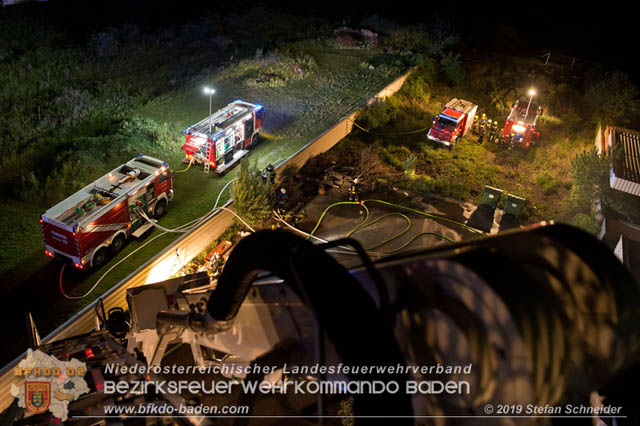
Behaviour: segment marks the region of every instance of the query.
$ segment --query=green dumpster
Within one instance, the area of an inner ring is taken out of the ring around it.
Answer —
[[[527,200],[508,193],[505,201],[504,214],[511,214],[517,218],[521,212]]]
[[[484,186],[484,190],[482,195],[481,204],[490,206],[495,209],[502,195],[503,191],[499,189],[488,186]]]

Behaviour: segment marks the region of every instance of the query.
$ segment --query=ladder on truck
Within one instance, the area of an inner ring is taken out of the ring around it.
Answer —
[[[459,99],[454,98],[445,105],[446,108],[450,108],[463,113],[468,114],[472,111],[475,106],[473,103]]]
[[[211,146],[212,144],[207,140],[206,144],[205,153],[204,171],[205,173],[209,173],[210,165],[210,156],[212,147]]]

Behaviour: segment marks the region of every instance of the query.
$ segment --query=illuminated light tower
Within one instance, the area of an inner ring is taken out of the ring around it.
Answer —
[[[535,89],[531,88],[528,92],[528,93],[530,97],[527,108],[525,113],[524,120],[526,123],[526,117],[527,119],[529,109],[531,104],[532,99],[536,94],[536,93]]]
[[[215,89],[206,86],[205,88],[204,86],[204,93],[209,95],[209,132],[211,135],[212,129],[212,96],[215,92]]]

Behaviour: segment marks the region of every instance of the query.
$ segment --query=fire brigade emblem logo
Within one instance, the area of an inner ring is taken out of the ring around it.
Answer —
[[[87,367],[85,363],[73,358],[68,361],[58,360],[55,356],[47,354],[39,350],[28,349],[26,358],[20,361],[14,370],[16,380],[25,380],[19,384],[11,384],[10,394],[17,399],[18,406],[34,414],[43,414],[47,411],[64,423],[68,419],[68,405],[90,391],[87,382],[83,379],[87,372]]]
[[[31,382],[27,381],[25,384],[25,405],[28,411],[34,414],[39,414],[44,412],[49,408],[51,401],[51,382]]]

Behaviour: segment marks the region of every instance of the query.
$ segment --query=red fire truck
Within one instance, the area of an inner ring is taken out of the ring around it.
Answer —
[[[531,103],[527,100],[520,100],[515,102],[507,119],[501,135],[501,141],[514,145],[518,145],[528,149],[532,141],[532,139],[539,139],[540,133],[535,130],[536,123],[538,118],[542,113],[542,107],[535,103]]]
[[[186,136],[186,143],[181,147],[186,153],[185,163],[193,161],[204,164],[204,171],[208,173],[211,167],[216,173],[221,174],[247,154],[249,150],[258,143],[263,121],[264,110],[262,106],[245,102],[241,100],[236,100],[203,120],[187,128],[183,132]]]
[[[149,217],[159,218],[165,213],[167,204],[173,199],[172,172],[165,162],[148,156],[138,155],[137,157],[120,166],[49,209],[40,218],[46,256],[70,260],[75,267],[86,270],[101,266],[106,260],[109,251],[116,253],[122,249],[127,238],[140,236],[153,225],[140,215],[141,211]]]
[[[466,135],[468,131],[472,128],[474,118],[477,112],[478,106],[470,102],[454,98],[446,104],[443,110],[438,116],[434,116],[432,125],[427,135],[429,139],[444,145],[450,149],[454,146],[458,139]]]

